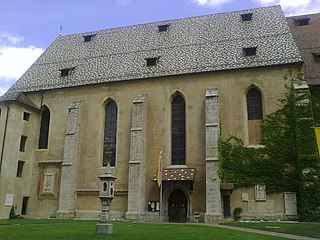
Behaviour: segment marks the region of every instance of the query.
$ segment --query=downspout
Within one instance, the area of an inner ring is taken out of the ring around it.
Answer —
[[[2,145],[0,159],[0,174],[1,176],[2,162],[4,153],[4,149],[6,136],[8,121],[9,109],[9,107],[6,103],[5,105],[7,108],[6,117],[5,121],[4,132],[2,141]],[[0,179],[1,181],[1,177]]]

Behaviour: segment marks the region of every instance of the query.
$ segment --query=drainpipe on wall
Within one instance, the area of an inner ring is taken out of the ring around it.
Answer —
[[[8,120],[9,111],[9,107],[6,103],[5,105],[7,108],[6,117],[5,121],[4,132],[2,141],[2,145],[0,159],[0,176],[1,176],[2,162],[4,153],[4,149],[5,143],[6,135]],[[1,182],[1,177],[0,179]]]

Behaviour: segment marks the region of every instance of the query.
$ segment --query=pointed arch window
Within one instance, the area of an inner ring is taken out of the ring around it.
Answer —
[[[178,95],[173,98],[172,103],[172,113],[171,128],[172,142],[171,140],[172,146],[171,148],[172,152],[172,165],[185,165],[186,160],[185,133],[185,102],[182,96]]]
[[[117,106],[115,102],[116,101],[111,100],[106,106],[105,113],[104,137],[103,166],[107,166],[108,161],[109,162],[111,166],[115,166],[116,156],[116,144],[117,122]]]
[[[262,111],[262,99],[261,94],[259,90],[255,88],[251,88],[248,92],[246,97],[247,99],[247,106],[248,120],[261,120],[263,116]]]
[[[48,147],[49,128],[50,122],[50,111],[45,105],[42,109],[41,115],[40,130],[38,146],[39,149],[47,149]]]

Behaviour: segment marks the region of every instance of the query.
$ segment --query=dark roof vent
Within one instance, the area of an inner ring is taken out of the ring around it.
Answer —
[[[166,25],[159,25],[158,28],[159,32],[164,32],[168,31],[169,27],[169,24],[164,24]]]
[[[241,14],[242,21],[251,21],[252,19],[252,17],[253,13],[247,13],[245,14]]]
[[[309,25],[309,22],[310,18],[302,18],[298,19],[295,19],[296,25],[301,26],[305,26]]]
[[[151,58],[147,58],[145,59],[146,61],[146,65],[149,66],[156,66],[160,57],[155,57]]]
[[[82,36],[84,37],[84,42],[90,42],[95,35],[96,37],[96,34],[89,34],[91,35],[86,35]]]
[[[252,56],[256,55],[256,51],[257,47],[251,47],[247,48],[243,48],[243,52],[245,56]]]
[[[60,69],[61,74],[59,75],[62,77],[68,76],[69,75],[71,71],[75,69],[75,67],[70,68]]]

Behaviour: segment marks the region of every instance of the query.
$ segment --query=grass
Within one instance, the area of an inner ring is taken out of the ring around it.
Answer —
[[[275,232],[285,233],[309,237],[320,238],[320,223],[308,223],[298,222],[300,223],[292,222],[227,222],[223,224],[225,225],[236,226],[240,227],[256,229]]]
[[[65,240],[70,239],[85,240],[98,239],[123,240],[127,239],[134,240],[145,240],[149,239],[156,240],[192,240],[196,239],[203,240],[227,240],[271,240],[284,239],[281,238],[242,232],[212,227],[203,225],[181,224],[156,224],[144,223],[122,222],[113,222],[113,234],[108,236],[104,235],[97,235],[95,232],[96,221],[72,220],[40,219],[18,219],[14,220],[0,220],[0,240],[15,240],[19,239],[24,240],[33,239],[31,240],[43,239],[47,240],[54,239]]]

